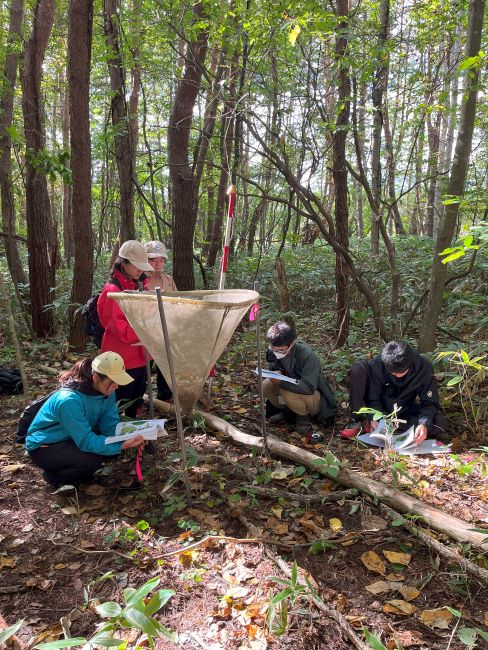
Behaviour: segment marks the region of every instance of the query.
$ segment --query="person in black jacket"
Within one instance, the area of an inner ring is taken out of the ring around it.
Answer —
[[[415,440],[418,445],[428,437],[446,437],[447,420],[440,410],[437,382],[434,376],[432,364],[418,353],[405,341],[392,341],[385,345],[380,355],[369,361],[363,360],[354,363],[350,371],[350,385],[349,406],[353,418],[341,433],[341,437],[348,438],[356,436],[362,431],[368,433],[375,430],[377,422],[370,417],[366,418],[356,413],[362,407],[373,408],[385,414],[393,412],[395,404],[400,408],[398,416],[403,421],[399,427],[399,431],[403,431],[415,425]]]
[[[266,357],[270,369],[292,379],[294,383],[277,378],[265,379],[263,383],[263,391],[268,401],[266,406],[267,414],[271,422],[277,423],[287,419],[295,421],[295,430],[300,434],[308,434],[311,430],[311,418],[315,417],[322,423],[328,425],[333,423],[337,410],[335,397],[326,379],[321,373],[320,360],[313,350],[303,343],[297,342],[295,328],[287,322],[279,321],[270,327],[267,333],[268,349]]]

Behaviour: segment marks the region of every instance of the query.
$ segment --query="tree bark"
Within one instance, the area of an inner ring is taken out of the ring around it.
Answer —
[[[49,336],[54,330],[53,310],[45,308],[52,300],[52,267],[56,261],[49,258],[49,238],[52,232],[51,221],[51,210],[46,177],[42,169],[42,164],[39,159],[39,154],[45,146],[45,135],[41,89],[42,67],[45,53],[54,20],[55,5],[54,0],[37,0],[34,12],[32,34],[25,46],[24,70],[22,76],[22,104],[26,145],[26,216],[28,235],[30,294],[32,313],[32,323],[35,334],[39,337]]]
[[[22,39],[22,26],[24,10],[24,0],[12,0],[10,8],[10,14],[9,33],[7,38],[5,62],[2,82],[0,88],[0,188],[3,232],[6,236],[4,242],[5,251],[9,270],[17,293],[19,284],[25,285],[27,280],[23,269],[17,246],[17,242],[14,236],[16,232],[16,221],[14,197],[12,190],[11,155],[11,138],[7,130],[12,125],[14,93],[15,89],[19,56],[16,43]]]
[[[439,227],[434,253],[430,284],[430,290],[419,339],[419,352],[425,352],[432,351],[436,344],[436,331],[442,307],[444,290],[447,278],[447,265],[442,263],[440,253],[451,244],[454,235],[459,212],[459,202],[455,202],[445,206],[442,222]],[[466,76],[464,98],[461,109],[458,134],[447,192],[448,196],[461,198],[464,192],[465,183],[469,161],[476,114],[477,96],[480,73],[479,66],[475,66]],[[466,58],[477,56],[480,49],[485,0],[470,0],[468,30],[466,48]]]
[[[111,116],[115,134],[114,138],[115,154],[119,179],[120,201],[120,243],[130,239],[135,239],[134,202],[134,187],[133,178],[134,174],[132,144],[126,95],[125,72],[120,43],[118,23],[120,6],[120,0],[104,0],[104,26],[107,45],[111,54],[108,63],[111,92]]]
[[[72,216],[72,185],[63,182],[62,213],[63,241],[64,251],[64,258],[68,267],[70,267],[72,258],[74,255],[74,238]],[[63,150],[70,150],[70,121],[69,98],[69,92],[65,83],[65,89],[62,96],[62,128]],[[70,160],[64,164],[71,166]]]
[[[171,201],[173,221],[174,280],[180,290],[194,290],[195,284],[193,268],[193,241],[198,203],[198,192],[189,159],[190,136],[193,117],[193,111],[201,83],[202,71],[206,56],[208,37],[207,28],[200,28],[195,38],[188,42],[186,52],[186,66],[177,86],[168,127],[168,159],[171,187]],[[203,16],[203,4],[199,2],[193,6],[193,24],[199,23]]]
[[[349,11],[349,0],[337,0],[337,17],[339,21],[335,45],[335,52],[338,69],[338,101],[341,108],[337,117],[335,128],[332,138],[333,146],[333,174],[335,194],[335,227],[337,240],[343,248],[347,250],[349,246],[348,227],[349,220],[348,205],[346,150],[346,141],[349,123],[351,86],[349,76],[349,65],[346,60],[348,43],[347,38],[347,19]],[[335,269],[336,297],[336,345],[341,348],[345,343],[349,334],[350,319],[349,312],[349,287],[347,266],[342,255],[336,254]]]
[[[91,151],[89,101],[90,70],[93,14],[93,0],[70,0],[68,11],[68,66],[69,104],[71,120],[70,132],[73,187],[72,217],[74,241],[74,264],[71,296],[69,344],[72,348],[82,349],[86,341],[81,315],[77,305],[83,305],[91,295],[93,276],[93,256],[94,250],[91,217]]]

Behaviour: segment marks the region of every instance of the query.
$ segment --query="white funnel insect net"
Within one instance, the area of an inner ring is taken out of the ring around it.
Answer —
[[[161,292],[172,354],[176,378],[176,386],[182,411],[186,414],[190,414],[198,398],[211,369],[224,350],[237,326],[251,305],[258,302],[259,296],[258,292],[247,290],[216,290],[209,291]],[[171,388],[171,380],[157,298],[153,292],[109,292],[108,297],[116,300],[142,343],[154,359]]]

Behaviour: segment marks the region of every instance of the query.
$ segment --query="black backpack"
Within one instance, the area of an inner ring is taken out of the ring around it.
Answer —
[[[59,388],[46,395],[35,400],[25,407],[20,416],[17,429],[15,436],[15,443],[20,444],[25,444],[25,440],[29,428],[37,414],[50,397],[60,390]],[[63,386],[62,388],[71,390],[67,386]],[[53,423],[53,425],[58,423]]]
[[[81,310],[81,314],[84,321],[84,333],[88,336],[92,338],[97,347],[101,347],[102,340],[105,330],[105,328],[101,325],[97,309],[98,300],[102,291],[99,291],[92,295]],[[118,279],[111,277],[109,283],[113,284],[121,290],[123,289]]]
[[[0,395],[13,395],[23,393],[23,386],[19,370],[15,368],[4,368],[0,368]]]

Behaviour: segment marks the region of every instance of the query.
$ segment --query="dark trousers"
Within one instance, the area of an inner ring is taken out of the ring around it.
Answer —
[[[362,416],[357,413],[361,407],[369,406],[366,401],[369,379],[369,365],[367,360],[359,360],[352,365],[349,375],[349,406],[352,418],[360,420],[368,416]],[[399,413],[399,417],[407,422],[399,425],[398,431],[405,431],[412,426],[417,424],[419,416],[420,407],[414,403],[403,408]],[[443,413],[438,412],[433,419],[433,423],[428,429],[428,435],[434,437],[439,437],[447,431],[449,424]]]
[[[146,388],[147,379],[146,366],[125,370],[135,380],[124,386],[120,386],[116,391],[116,399],[118,403],[119,410],[124,411],[126,416],[133,419],[136,418],[137,410],[143,403],[143,398]],[[126,403],[128,406],[124,407]]]
[[[53,485],[66,484],[85,482],[90,480],[94,472],[100,468],[107,457],[99,454],[81,451],[77,446],[73,440],[70,440],[43,446],[28,452],[34,464],[44,470],[44,476],[47,481]]]
[[[170,400],[172,396],[172,392],[162,373],[156,365],[156,373],[157,395],[157,399],[164,401]]]

